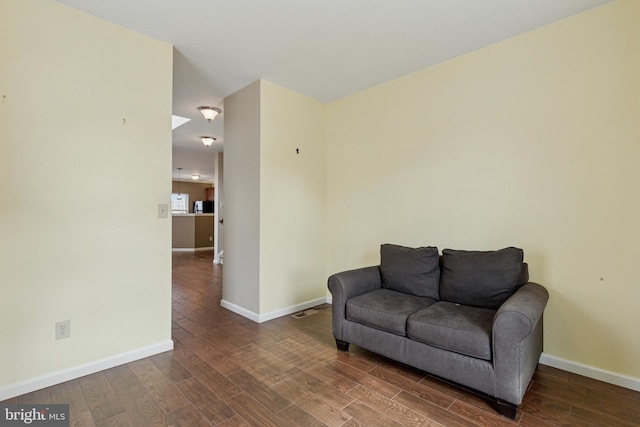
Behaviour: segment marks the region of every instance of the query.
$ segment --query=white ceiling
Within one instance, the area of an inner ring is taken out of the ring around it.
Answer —
[[[401,76],[612,1],[606,0],[268,0],[56,0],[62,3],[174,45],[173,113],[193,120],[173,131],[174,167],[183,167],[182,176],[197,172],[205,180],[213,180],[213,153],[222,150],[223,134],[222,115],[208,124],[197,110],[197,106],[210,105],[224,109],[222,99],[252,82],[261,78],[325,102],[332,101],[394,78]],[[202,134],[217,137],[219,143],[207,148],[198,140]]]

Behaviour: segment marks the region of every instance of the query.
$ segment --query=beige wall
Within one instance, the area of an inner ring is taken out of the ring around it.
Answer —
[[[640,167],[640,1],[622,0],[336,101],[328,107],[328,273],[379,262],[379,245],[386,242],[463,249],[495,249],[510,245],[522,247],[531,268],[531,278],[548,287],[551,297],[545,317],[545,354],[629,377],[640,379],[640,343],[635,325],[640,324],[640,289],[635,266],[640,238]]]
[[[149,347],[171,345],[171,297],[170,218],[157,219],[158,204],[170,204],[171,178],[171,143],[172,47],[48,0],[1,0],[0,9],[0,234],[0,396],[7,395],[15,384],[38,379],[41,386],[58,373],[124,358]],[[54,340],[55,321],[71,320],[71,338]]]
[[[260,293],[259,281],[260,261],[260,94],[260,81],[253,83],[228,97],[224,101],[225,110],[224,117],[225,141],[224,168],[224,246],[223,305],[232,308],[236,307],[249,313],[259,313],[260,307],[259,297]]]
[[[325,297],[326,272],[324,261],[326,249],[325,239],[326,181],[326,116],[324,104],[261,79],[225,99],[225,153],[224,157],[225,183],[224,219],[225,237],[223,292],[223,305],[258,320],[285,313],[297,306]]]
[[[287,307],[324,297],[326,290],[326,272],[324,262],[326,251],[326,117],[325,104],[263,80],[261,84],[261,99],[260,252],[260,313],[269,313]]]

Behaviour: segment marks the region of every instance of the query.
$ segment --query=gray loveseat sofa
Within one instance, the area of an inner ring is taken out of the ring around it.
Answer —
[[[541,355],[543,343],[543,312],[548,299],[548,292],[543,286],[528,281],[528,271],[521,249],[511,247],[496,251],[465,251],[445,249],[440,257],[436,247],[411,248],[387,244],[381,246],[381,265],[336,273],[327,280],[332,296],[332,327],[338,350],[347,351],[350,343],[456,383],[469,387],[496,399],[498,412],[514,420],[518,409]]]

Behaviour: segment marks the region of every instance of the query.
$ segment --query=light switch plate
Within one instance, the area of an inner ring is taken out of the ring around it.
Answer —
[[[158,218],[167,218],[168,216],[168,204],[158,204],[157,208],[157,212]]]

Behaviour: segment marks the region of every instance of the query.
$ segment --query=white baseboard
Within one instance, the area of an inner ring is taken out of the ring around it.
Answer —
[[[221,301],[221,306],[233,312],[249,319],[255,322],[260,323],[291,314],[326,303],[328,299],[325,297],[320,298],[308,301],[264,314],[258,314],[237,305],[224,300]]]
[[[622,387],[637,391],[640,391],[640,379],[631,377],[575,362],[543,353],[540,358],[540,363],[549,366],[573,373]]]
[[[145,347],[95,361],[75,367],[43,375],[0,387],[0,401],[5,400],[81,377],[127,363],[167,351],[172,350],[174,345],[172,340],[167,340]]]
[[[326,303],[326,297],[319,298],[291,306],[268,313],[260,315],[259,323],[263,322],[305,310],[309,308],[317,306]]]
[[[188,252],[207,251],[213,251],[215,247],[211,246],[213,247],[208,247],[188,248],[172,248],[173,253],[174,252]]]
[[[253,321],[259,323],[259,315],[256,313],[222,299],[220,303],[221,307],[222,307]]]

